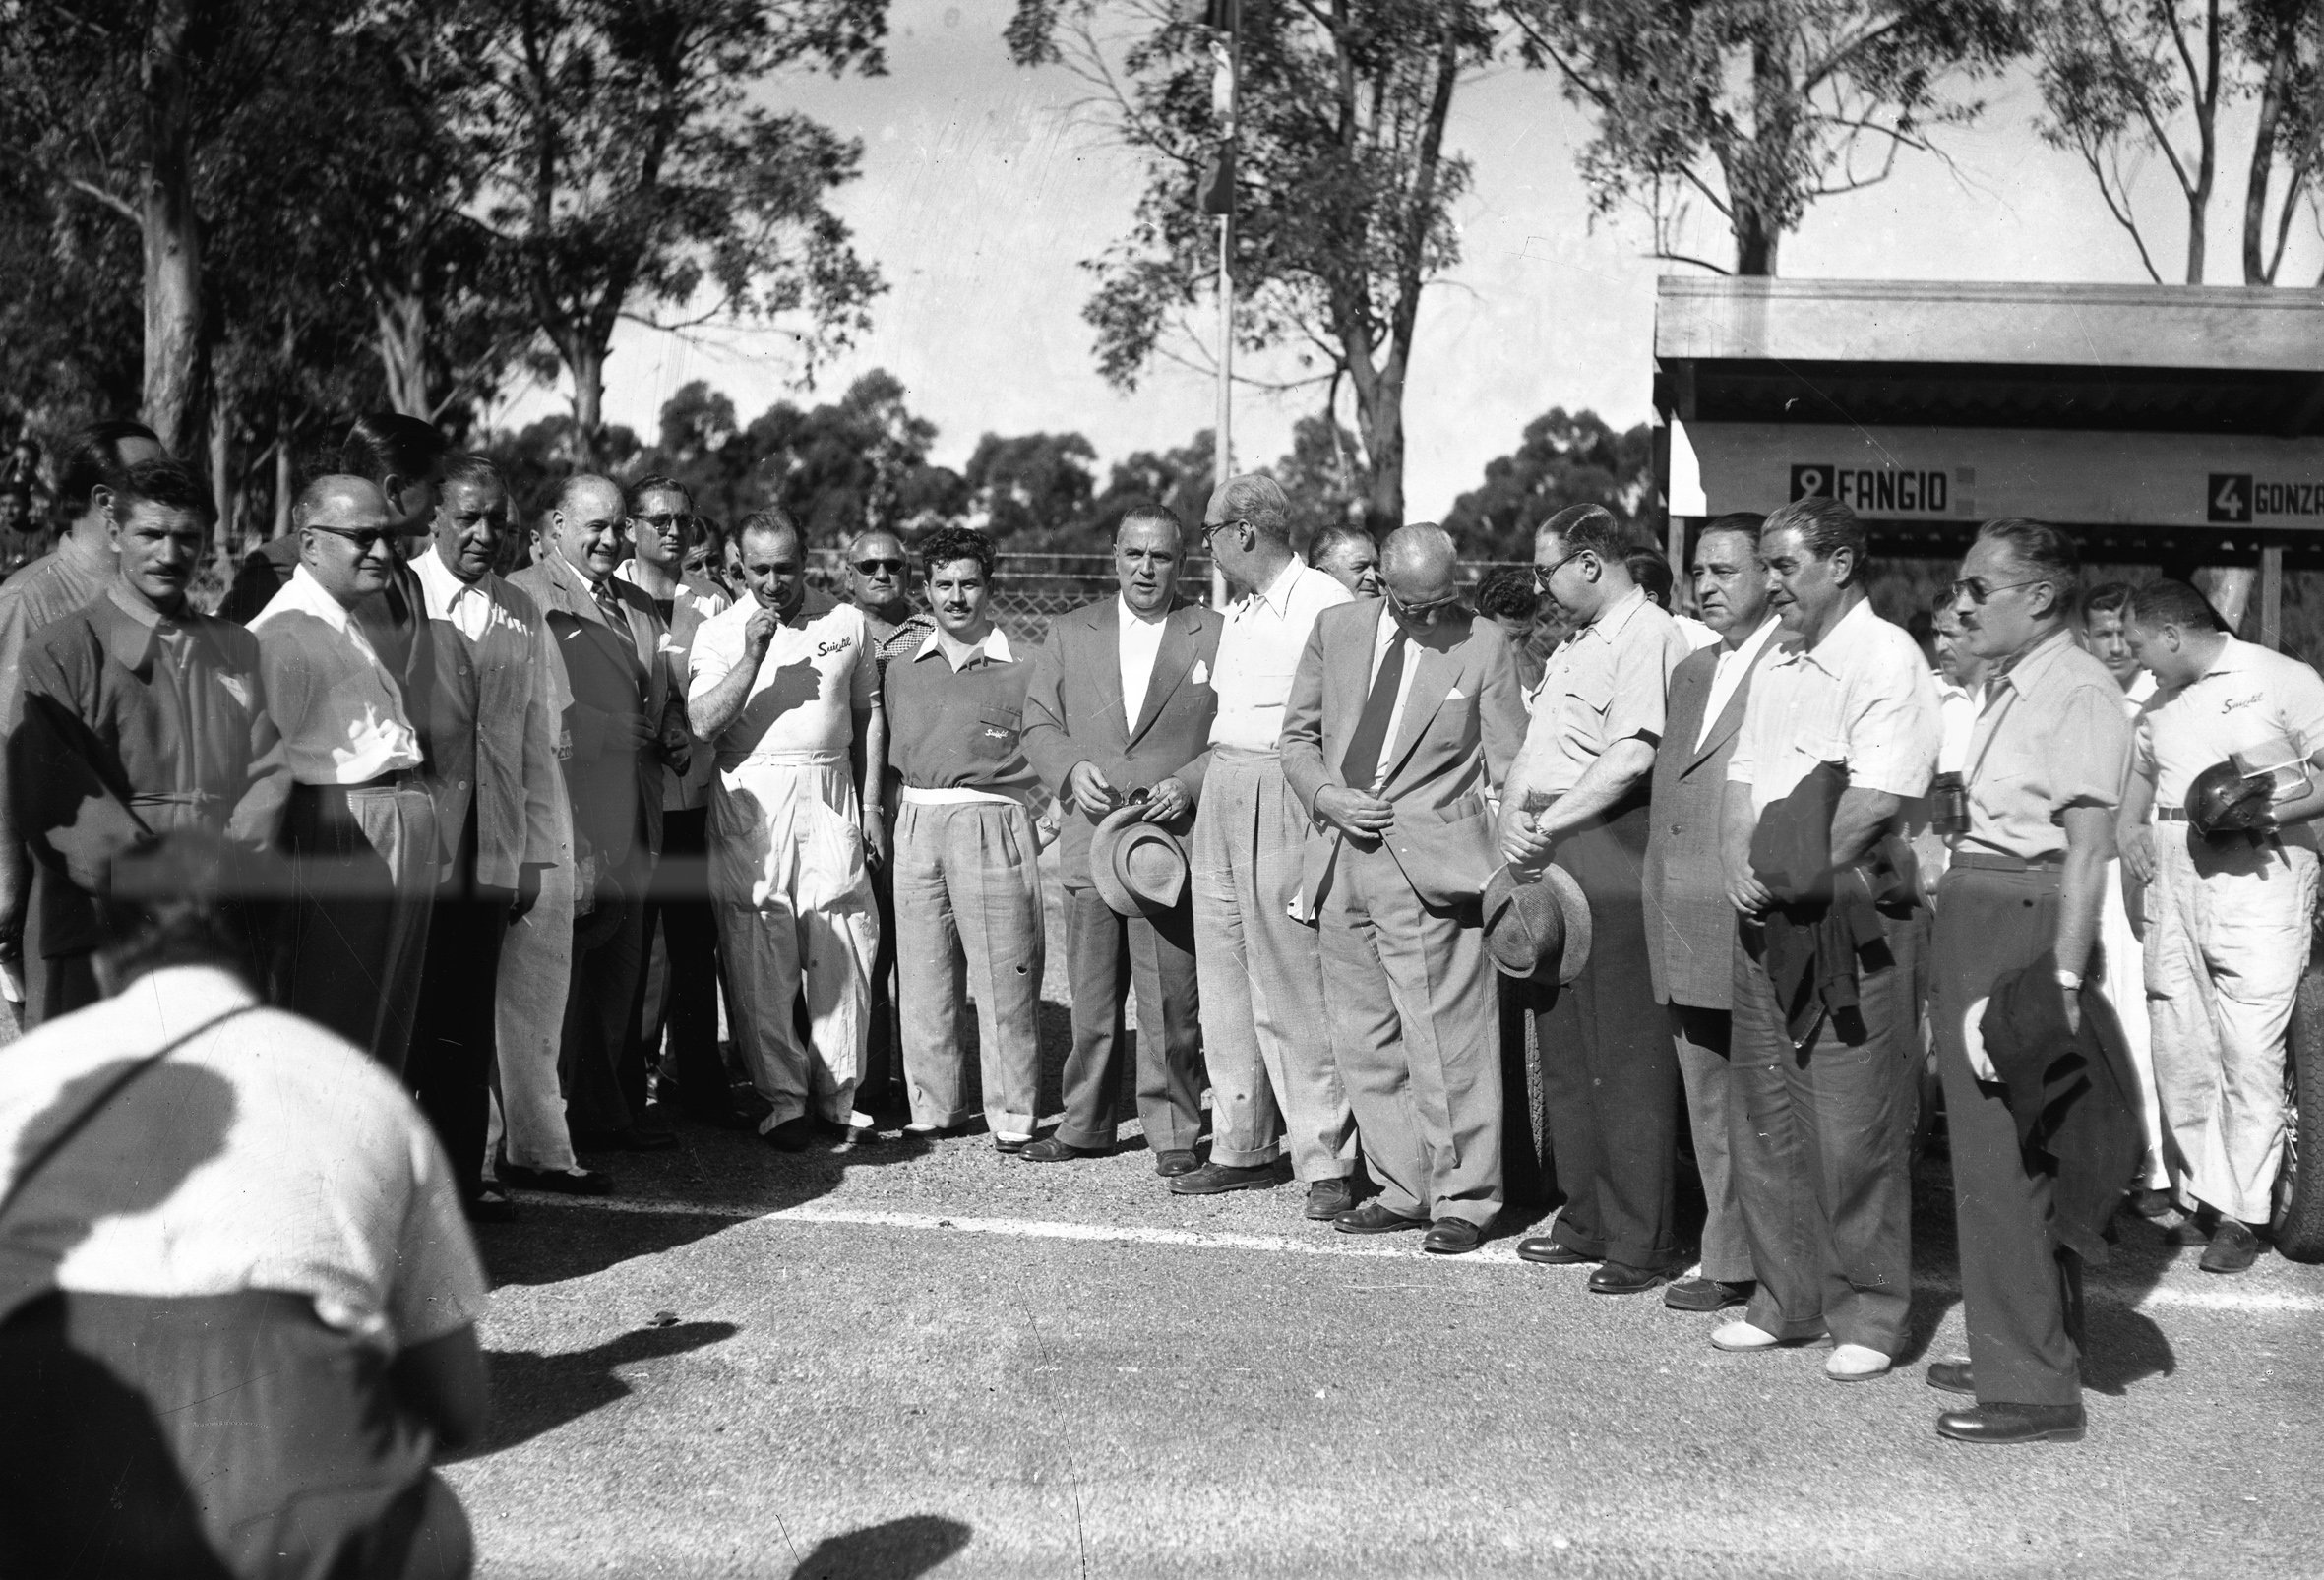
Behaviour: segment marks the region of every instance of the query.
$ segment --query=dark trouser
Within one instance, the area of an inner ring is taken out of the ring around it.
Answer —
[[[2051,1181],[2047,1174],[2028,1174],[2002,1086],[1979,1081],[1969,1069],[1964,1040],[1965,1017],[2002,974],[2034,964],[2055,942],[2059,879],[2056,873],[2010,873],[1954,867],[1939,888],[1934,949],[1933,1009],[1954,1177],[1964,1312],[1979,1401],[2062,1406],[2079,1402],[2080,1262],[2072,1252],[2054,1246],[2049,1231]]]
[[[1543,1086],[1558,1185],[1566,1201],[1552,1231],[1553,1241],[1570,1250],[1641,1270],[1666,1271],[1682,1262],[1675,1230],[1675,1169],[1681,1076],[1664,1009],[1654,999],[1646,948],[1641,868],[1648,831],[1648,809],[1641,805],[1571,831],[1559,844],[1553,861],[1577,881],[1590,907],[1593,941],[1587,963],[1571,985],[1533,988]]]
[[[1821,1017],[1804,1047],[1794,1048],[1762,959],[1763,929],[1753,921],[1739,924],[1731,1032],[1730,1144],[1736,1187],[1758,1284],[1744,1319],[1781,1339],[1800,1339],[1824,1334],[1894,1357],[1905,1340],[1910,1297],[1910,1174],[1920,1067],[1914,985],[1918,915],[1881,913],[1885,942],[1859,953],[1857,1010]]]
[[[641,837],[628,863],[599,885],[592,910],[575,920],[573,958],[565,1011],[560,1070],[567,1097],[568,1125],[578,1141],[634,1126],[642,1111],[646,1073],[637,1040],[632,1033],[645,961],[643,889],[652,868],[652,856]]]
[[[1539,1073],[1535,1047],[1531,986],[1495,972],[1503,1099],[1502,1143],[1503,1201],[1510,1206],[1545,1206],[1555,1201],[1554,1173],[1547,1126],[1537,1096]]]
[[[1737,1198],[1731,1150],[1729,1114],[1733,1103],[1734,1080],[1730,1064],[1732,1030],[1729,1010],[1672,1003],[1668,1008],[1672,1033],[1684,1084],[1690,1134],[1706,1203],[1706,1217],[1701,1236],[1701,1277],[1727,1283],[1748,1283],[1754,1278],[1749,1243]]]
[[[893,986],[897,959],[893,881],[887,862],[870,866],[869,876],[879,922],[879,936],[871,967],[865,1063],[856,1097],[857,1106],[867,1112],[895,1100],[894,1087],[900,1068]],[[893,821],[888,824],[888,847],[893,847]]]
[[[385,1358],[319,1320],[308,1296],[258,1291],[209,1296],[146,1297],[52,1291],[17,1308],[0,1329],[0,1375],[7,1377],[8,1428],[0,1433],[0,1574],[213,1577],[259,1575],[437,1576],[467,1573],[471,1535],[456,1497],[428,1466],[430,1437],[392,1397]]]
[[[1111,1147],[1116,1138],[1126,1026],[1125,990],[1135,984],[1139,1021],[1136,1037],[1136,1109],[1149,1147],[1154,1152],[1193,1149],[1200,1126],[1198,1004],[1190,901],[1158,917],[1123,917],[1092,887],[1068,887],[1065,892],[1073,1045],[1063,1073],[1064,1119],[1057,1135],[1068,1144],[1086,1148]]]
[[[432,798],[417,778],[405,775],[359,786],[294,786],[285,817],[284,840],[296,863],[296,893],[284,917],[276,963],[276,1003],[346,1037],[400,1078],[407,1061],[440,853]]]
[[[473,819],[452,881],[440,890],[430,922],[417,1014],[404,1078],[450,1159],[454,1180],[464,1201],[478,1194],[489,1121],[489,1094],[495,1055],[498,964],[514,893],[473,884]]]
[[[657,924],[663,939],[666,968],[661,1013],[668,1030],[679,1089],[685,1108],[697,1114],[722,1114],[732,1109],[729,1080],[719,1053],[717,1031],[719,981],[716,924],[707,889],[707,807],[663,813],[663,850],[642,920],[643,946],[648,953]],[[642,1026],[641,1069],[657,1063],[661,1026]],[[645,972],[641,970],[638,988],[642,1006]]]

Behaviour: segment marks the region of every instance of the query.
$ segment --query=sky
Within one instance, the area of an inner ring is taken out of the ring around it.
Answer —
[[[1127,394],[1098,376],[1082,309],[1091,285],[1081,266],[1127,230],[1142,174],[1086,104],[1086,86],[1065,68],[1017,69],[1001,42],[1012,0],[895,0],[884,78],[790,76],[762,86],[764,101],[805,112],[864,144],[863,173],[833,204],[890,287],[873,306],[874,329],[803,389],[789,337],[762,327],[715,328],[683,337],[625,323],[607,364],[606,417],[651,437],[664,399],[696,378],[727,393],[745,421],[781,398],[807,405],[835,397],[859,374],[884,367],[904,383],[911,407],[939,426],[934,460],[960,467],[984,432],[1080,431],[1107,463],[1136,451],[1172,449],[1214,421],[1215,384],[1207,374],[1161,364]],[[1654,260],[1643,215],[1593,218],[1574,161],[1591,129],[1545,76],[1507,65],[1465,83],[1455,99],[1446,142],[1475,162],[1474,189],[1459,211],[1462,262],[1424,299],[1405,402],[1407,518],[1438,518],[1493,458],[1516,448],[1525,423],[1553,406],[1593,409],[1618,428],[1649,420],[1655,277],[1683,269]],[[1780,273],[1798,278],[2144,281],[2134,245],[2105,211],[2088,171],[2035,135],[2040,94],[2022,74],[1984,85],[1984,119],[1942,135],[1948,160],[1907,155],[1889,182],[1817,205],[1781,249]],[[1320,388],[1279,394],[1238,387],[1232,434],[1238,462],[1264,465],[1286,452],[1293,421],[1321,407]],[[2210,230],[2210,282],[2239,283],[2239,221],[2249,123],[2226,110]],[[2167,279],[2183,269],[2185,219],[2166,172],[2156,163],[2142,173],[2137,207]],[[520,387],[491,416],[509,427],[569,407],[569,386]],[[1724,261],[1733,251],[1714,214],[1679,249]],[[2309,229],[2295,245],[2285,277],[2312,282],[2324,246]],[[1339,415],[1353,428],[1353,397],[1342,391]]]

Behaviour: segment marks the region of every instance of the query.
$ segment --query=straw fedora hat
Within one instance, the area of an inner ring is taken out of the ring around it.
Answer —
[[[1146,805],[1142,801],[1118,808],[1099,822],[1090,839],[1091,881],[1112,909],[1125,916],[1155,914],[1174,909],[1186,892],[1191,866],[1183,839],[1159,825],[1140,820]]]
[[[1587,900],[1575,881],[1563,870],[1552,865],[1537,877],[1520,877],[1504,864],[1489,880],[1481,901],[1489,952],[1500,973],[1521,980],[1552,981],[1561,986],[1574,982],[1586,963],[1592,946],[1592,923]]]

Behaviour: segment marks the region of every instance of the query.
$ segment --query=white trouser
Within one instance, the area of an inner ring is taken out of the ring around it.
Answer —
[[[2099,970],[2095,980],[2115,1014],[2135,1076],[2147,1150],[2140,1184],[2149,1188],[2168,1188],[2170,1185],[2157,1094],[2144,971],[2144,943],[2133,930],[2124,897],[2122,865],[2118,859],[2109,864],[2100,923]]]
[[[511,924],[505,936],[498,968],[496,1017],[498,1110],[492,1131],[498,1140],[505,1121],[506,1149],[511,1163],[549,1172],[575,1168],[559,1075],[561,1041],[572,960],[575,890],[570,808],[561,784],[554,795],[558,863],[542,871],[538,898],[523,917]]]
[[[2156,1078],[2164,1126],[2176,1153],[2181,1204],[2199,1203],[2250,1224],[2267,1223],[2286,1142],[2285,1070],[2287,1032],[2296,991],[2308,957],[2319,864],[2314,850],[2275,842],[2204,856],[2199,869],[2185,824],[2156,824],[2157,881],[2148,889],[2146,962]]]
[[[740,1025],[736,1035],[753,1086],[770,1106],[763,1131],[808,1112],[810,1101],[826,1121],[848,1124],[867,1052],[871,967],[878,944],[879,926],[849,771],[844,759],[819,754],[779,762],[756,759],[719,771],[712,789],[708,824],[710,891]],[[794,1027],[793,1006],[804,989],[812,1045],[802,1048]]]

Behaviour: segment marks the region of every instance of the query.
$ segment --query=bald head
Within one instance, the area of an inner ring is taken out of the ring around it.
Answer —
[[[567,478],[560,487],[548,522],[548,535],[553,548],[594,587],[612,574],[621,561],[627,513],[623,490],[608,477],[583,473]]]
[[[1408,632],[1428,631],[1458,606],[1458,550],[1449,533],[1436,523],[1414,523],[1399,528],[1388,536],[1381,550],[1381,573],[1391,609]]]
[[[300,533],[300,562],[315,581],[341,606],[349,608],[387,585],[395,563],[388,543],[398,527],[383,491],[371,480],[347,474],[330,474],[312,479],[294,505],[293,519]]]

